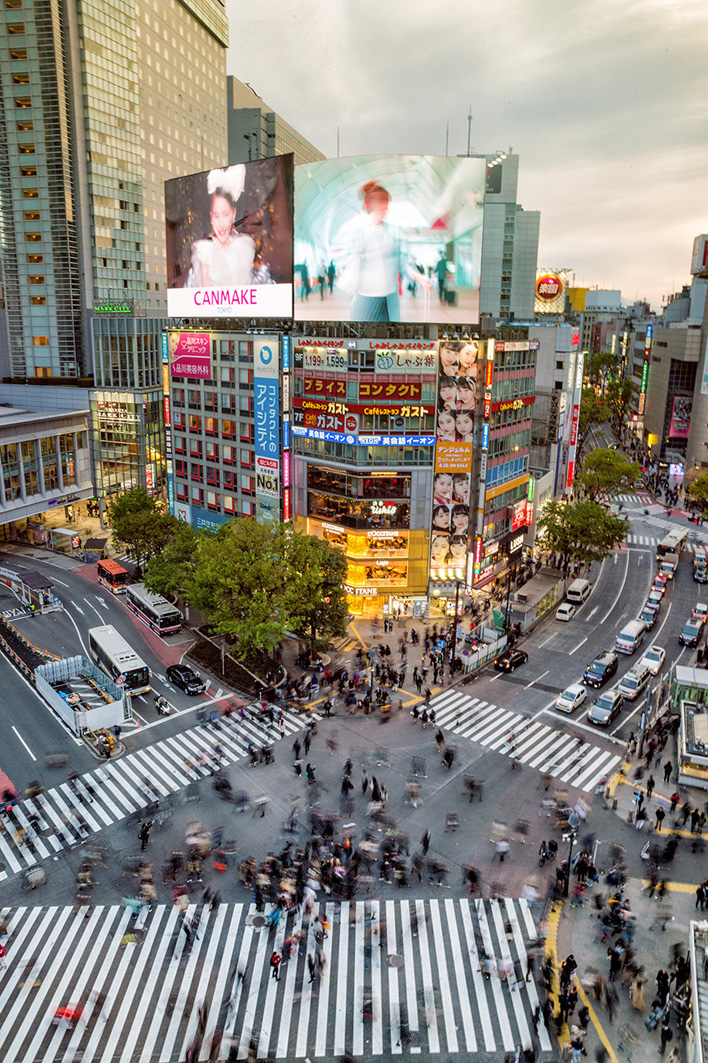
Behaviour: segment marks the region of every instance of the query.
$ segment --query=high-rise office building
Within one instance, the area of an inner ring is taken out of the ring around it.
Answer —
[[[533,321],[540,223],[540,211],[526,211],[517,203],[519,156],[501,152],[487,157],[487,179],[485,192],[480,295],[480,314],[487,314],[502,322]]]
[[[160,338],[166,322],[164,215],[164,179],[226,163],[225,58],[229,34],[223,0],[116,0],[110,5],[94,0],[75,5],[39,0],[6,0],[0,12],[0,245],[6,337],[3,376],[95,379],[91,402],[91,444],[97,490],[103,496],[136,484],[159,488],[164,472]]]
[[[325,156],[276,112],[247,84],[232,76],[227,77],[228,137],[228,160],[231,164],[251,161],[262,158],[283,154],[293,153],[295,164],[324,160]]]

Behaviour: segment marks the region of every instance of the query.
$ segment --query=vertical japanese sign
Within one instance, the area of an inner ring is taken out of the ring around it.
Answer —
[[[430,571],[451,578],[464,578],[467,562],[470,527],[471,472],[478,372],[479,342],[442,340],[439,345],[436,444],[431,535]]]
[[[169,338],[168,333],[162,332],[162,369],[164,424],[165,428],[165,460],[169,511],[174,516],[174,478],[172,442],[169,359]]]
[[[277,337],[268,337],[266,340],[253,340],[254,354],[255,459],[256,479],[256,519],[280,520],[280,423],[279,342]]]
[[[567,472],[566,488],[571,488],[573,481],[577,448],[577,439],[584,364],[584,353],[578,350],[573,395],[573,402],[570,432],[570,442]]]
[[[486,499],[486,483],[491,413],[491,405],[494,357],[495,353],[495,339],[487,340],[486,359],[482,364],[484,368],[484,392],[483,419],[481,439],[481,452],[477,517],[473,570],[474,582],[478,581],[481,573],[484,514]]]
[[[283,401],[282,420],[283,429],[282,454],[282,485],[283,501],[282,518],[285,523],[291,519],[290,449],[291,386],[291,377],[290,336],[285,333],[282,338]]]
[[[653,327],[650,323],[646,328],[644,351],[643,363],[639,397],[638,404],[638,413],[641,418],[645,410],[646,395],[648,384],[648,378]]]

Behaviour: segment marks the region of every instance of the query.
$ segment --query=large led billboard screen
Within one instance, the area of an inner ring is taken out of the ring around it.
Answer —
[[[413,322],[467,323],[478,321],[486,160],[482,159],[423,156],[365,156],[302,164],[295,169],[295,248],[294,255],[295,319],[304,321]]]
[[[167,257],[168,313],[171,317],[271,318],[292,316],[293,235],[292,218],[293,155],[285,155],[193,174],[167,181],[165,187]]]

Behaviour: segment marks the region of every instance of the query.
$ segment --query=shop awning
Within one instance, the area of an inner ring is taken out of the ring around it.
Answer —
[[[89,538],[84,543],[83,549],[87,552],[103,552],[107,539]]]

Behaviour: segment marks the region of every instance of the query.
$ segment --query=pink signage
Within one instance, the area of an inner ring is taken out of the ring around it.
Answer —
[[[169,337],[169,354],[170,372],[172,376],[180,376],[195,379],[211,379],[211,338],[210,333],[200,333],[170,332]]]
[[[692,410],[692,397],[687,397],[675,396],[673,402],[669,435],[672,438],[688,439],[689,435]]]

